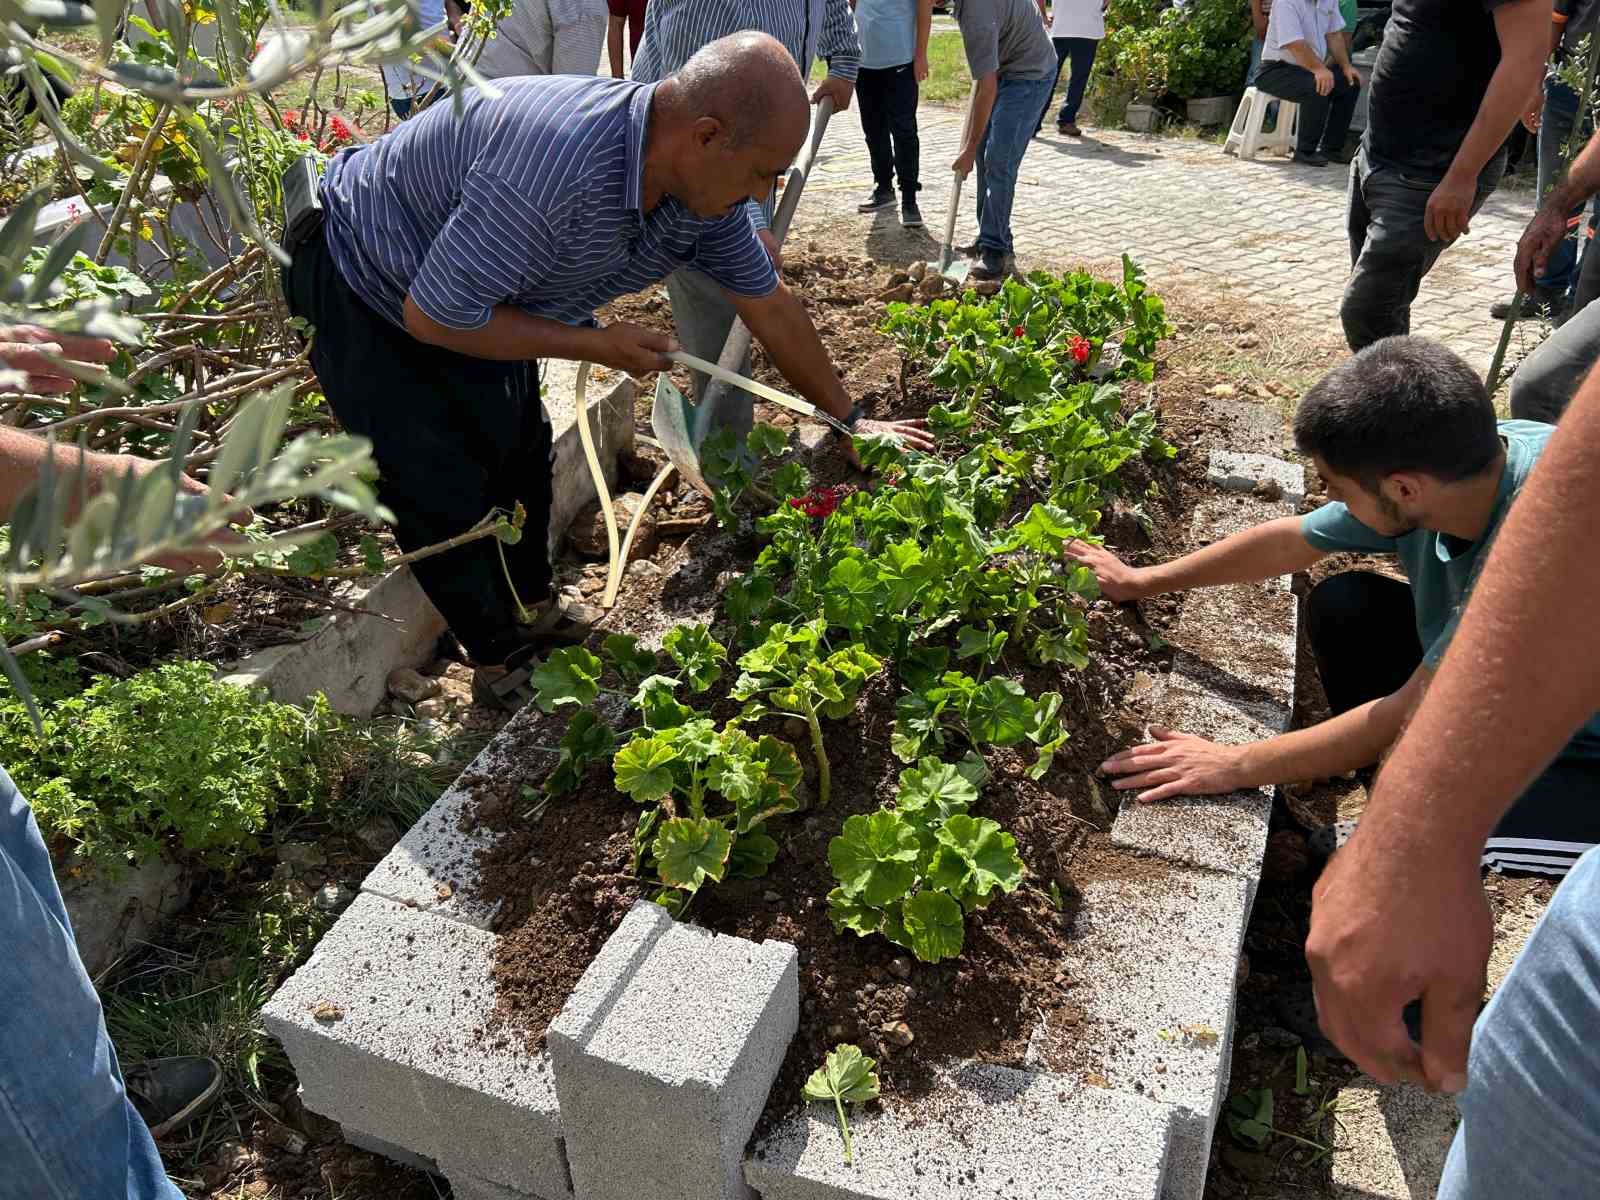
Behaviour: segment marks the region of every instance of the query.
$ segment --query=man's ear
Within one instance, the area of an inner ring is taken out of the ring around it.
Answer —
[[[1420,501],[1429,487],[1438,482],[1426,476],[1410,472],[1397,472],[1384,477],[1380,484],[1380,493],[1393,503],[1414,508]]]
[[[706,115],[696,119],[691,129],[691,135],[694,145],[703,150],[707,150],[725,138],[726,132],[720,120],[713,116]]]

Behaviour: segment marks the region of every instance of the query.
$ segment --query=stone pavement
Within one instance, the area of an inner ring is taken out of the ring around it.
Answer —
[[[1347,171],[1335,165],[1319,171],[1265,156],[1243,163],[1213,143],[1091,129],[1081,141],[1059,137],[1048,124],[1023,160],[1013,221],[1022,268],[1115,263],[1126,250],[1154,282],[1182,282],[1230,294],[1276,311],[1285,319],[1340,340],[1338,308],[1349,264],[1345,220]],[[798,242],[869,254],[880,261],[900,263],[937,257],[963,118],[959,110],[925,105],[921,112],[923,190],[920,202],[928,228],[910,233],[899,228],[897,213],[857,214],[855,208],[873,184],[855,105],[830,125],[816,171],[806,189],[796,223]],[[1511,266],[1517,241],[1532,211],[1531,191],[1505,191],[1491,198],[1462,239],[1445,253],[1425,281],[1413,312],[1413,332],[1440,339],[1480,369],[1486,369],[1501,330],[1486,310],[1513,290]],[[957,228],[957,244],[971,240],[977,224],[969,179]]]

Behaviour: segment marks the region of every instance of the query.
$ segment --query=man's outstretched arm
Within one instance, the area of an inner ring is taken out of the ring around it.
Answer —
[[[1326,555],[1306,540],[1299,517],[1283,517],[1234,534],[1211,545],[1168,562],[1145,567],[1131,567],[1106,548],[1081,541],[1070,542],[1064,549],[1066,556],[1094,570],[1102,594],[1116,603],[1196,588],[1257,581],[1307,569]]]
[[[1553,186],[1520,239],[1514,266],[1518,286],[1523,292],[1533,294],[1537,278],[1545,271],[1551,254],[1568,234],[1568,214],[1600,191],[1600,134],[1595,134],[1582,149],[1564,177]]]
[[[1600,376],[1591,371],[1505,521],[1432,686],[1381,773],[1358,831],[1316,885],[1308,949],[1323,1032],[1379,1083],[1408,1079],[1453,1092],[1465,1085],[1469,1039],[1482,993],[1494,929],[1481,885],[1480,858],[1485,839],[1520,794],[1600,705],[1600,629],[1589,610],[1600,591],[1600,559],[1593,547],[1593,515],[1600,506]],[[1412,1043],[1400,1018],[1404,1004],[1422,998],[1422,1044]],[[1592,795],[1573,802],[1600,804]]]

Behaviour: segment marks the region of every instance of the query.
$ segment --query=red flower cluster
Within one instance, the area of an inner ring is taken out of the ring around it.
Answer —
[[[854,490],[851,486],[842,484],[834,486],[817,485],[812,488],[803,496],[790,498],[788,502],[791,507],[803,511],[809,518],[820,519],[830,516],[837,508],[840,502]]]
[[[1090,342],[1081,336],[1074,335],[1069,344],[1069,351],[1076,362],[1080,365],[1086,364],[1091,355],[1092,347]]]
[[[330,115],[326,126],[317,140],[317,148],[325,153],[331,153],[344,146],[352,144],[356,139],[356,133],[349,123],[337,115]],[[312,142],[312,134],[304,127],[302,113],[297,110],[285,110],[283,117],[284,127],[302,142]]]
[[[1025,325],[1018,324],[1013,327],[1012,334],[1014,338],[1023,338],[1026,334]]]

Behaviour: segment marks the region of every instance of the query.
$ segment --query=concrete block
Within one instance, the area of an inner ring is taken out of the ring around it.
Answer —
[[[1250,884],[1237,876],[1174,866],[1167,872],[1140,878],[1109,879],[1085,884],[1075,940],[1061,967],[1077,985],[1072,992],[1081,1019],[1059,1033],[1047,1026],[1042,1036],[1046,1060],[1057,1036],[1090,1080],[1107,1085],[1114,1091],[1173,1106],[1176,1111],[1165,1196],[1170,1200],[1201,1200],[1214,1123],[1226,1095],[1234,1014],[1236,966],[1249,913]]]
[[[1230,491],[1251,491],[1261,486],[1275,484],[1286,502],[1296,506],[1305,496],[1305,472],[1302,466],[1269,455],[1221,450],[1212,450],[1208,466],[1208,477],[1211,484]]]
[[[450,1178],[452,1200],[545,1200],[540,1197],[488,1181],[474,1178],[460,1173]]]
[[[324,693],[335,712],[366,717],[387,694],[387,676],[395,668],[419,666],[433,659],[436,642],[446,626],[407,568],[401,567],[369,585],[353,583],[339,598],[359,612],[335,611],[320,630],[303,641],[270,647],[242,659],[232,670],[220,676],[223,683],[265,688],[278,701],[296,703],[319,691]]]
[[[114,877],[102,868],[72,858],[56,873],[80,957],[91,978],[112,965],[128,946],[144,938],[166,919],[188,906],[196,873],[193,869],[161,854]]]
[[[369,894],[358,897],[306,962],[280,989],[264,1010],[265,1025],[290,1055],[308,1108],[436,1164],[447,1175],[463,1173],[550,1200],[561,1200],[571,1193],[562,1146],[560,1116],[548,1057],[528,1053],[522,1035],[498,1028],[491,1021],[493,936],[462,923],[430,915]]]
[[[1271,501],[1249,492],[1224,492],[1203,499],[1196,506],[1191,521],[1189,547],[1195,549],[1257,525],[1293,514],[1297,507],[1286,500]]]
[[[781,942],[756,943],[675,923],[666,929],[638,905],[584,975],[568,1004],[547,1032],[574,1187],[583,1200],[635,1200],[647,1179],[651,1200],[740,1200],[750,1195],[739,1169],[743,1153],[798,1024],[798,957],[795,947]]]
[[[941,1073],[939,1086],[925,1096],[851,1111],[854,1165],[846,1165],[834,1107],[815,1103],[756,1146],[745,1166],[746,1178],[765,1200],[1110,1200],[1159,1200],[1175,1111],[1169,1106],[1057,1076],[987,1065],[950,1063]]]
[[[567,360],[541,360],[541,398],[551,422],[554,441],[553,498],[548,530],[549,546],[554,553],[576,514],[597,496],[588,462],[583,452],[576,421],[576,384],[578,363]],[[621,372],[591,365],[586,387],[586,402],[591,428],[608,487],[615,487],[617,456],[631,451],[634,444],[634,403],[636,387],[631,377]]]
[[[341,1125],[341,1132],[346,1143],[357,1148],[386,1158],[402,1166],[434,1174],[438,1174],[438,1166],[432,1159],[416,1154],[385,1140],[363,1132],[350,1125]],[[302,1102],[305,1096],[302,1088]]]
[[[1223,678],[1215,681],[1224,692],[1275,700],[1286,712],[1292,707],[1295,695],[1298,617],[1298,602],[1284,579],[1195,590],[1185,597],[1173,642]]]

